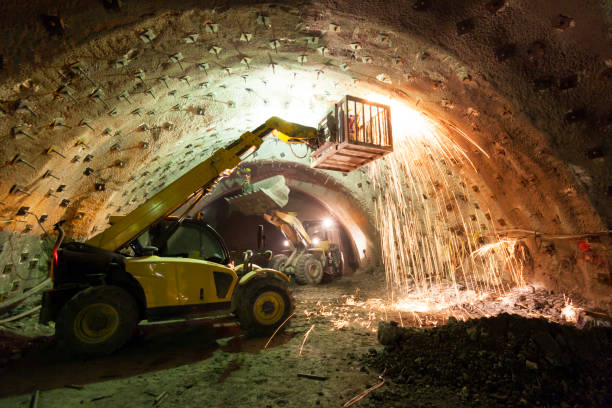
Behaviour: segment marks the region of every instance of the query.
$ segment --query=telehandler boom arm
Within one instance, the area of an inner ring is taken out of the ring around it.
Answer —
[[[272,117],[252,132],[245,132],[237,140],[218,150],[210,157],[193,168],[163,189],[104,231],[88,240],[86,244],[106,250],[116,251],[139,235],[157,221],[169,215],[197,193],[204,194],[210,190],[222,176],[233,169],[245,158],[261,146],[264,137],[271,133],[276,137],[287,143],[312,143],[317,137],[317,129],[285,121],[277,117]]]

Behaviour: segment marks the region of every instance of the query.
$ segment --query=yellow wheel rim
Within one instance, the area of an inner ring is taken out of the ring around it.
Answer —
[[[253,308],[254,316],[259,323],[265,325],[271,325],[280,321],[285,311],[285,301],[280,293],[273,291],[268,291],[259,295],[254,302]]]
[[[109,339],[116,331],[119,325],[119,315],[117,310],[112,306],[105,303],[96,303],[87,306],[79,311],[75,318],[73,328],[74,333],[78,340],[90,344],[101,343]]]

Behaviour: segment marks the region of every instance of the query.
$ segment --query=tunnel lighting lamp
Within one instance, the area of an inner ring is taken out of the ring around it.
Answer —
[[[334,224],[332,219],[330,218],[325,218],[323,221],[323,226],[326,228],[331,228],[333,225]]]
[[[285,240],[283,243],[283,244],[285,247],[289,247],[289,243],[290,244],[288,240]]]
[[[313,238],[312,242],[314,245],[318,245],[320,243],[320,239],[318,237],[314,237],[316,238]]]

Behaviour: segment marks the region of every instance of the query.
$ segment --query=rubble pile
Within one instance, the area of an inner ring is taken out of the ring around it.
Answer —
[[[554,324],[544,319],[529,319],[517,315],[501,314],[495,317],[476,319],[460,322],[452,318],[446,325],[431,329],[400,328],[396,322],[381,323],[378,332],[379,341],[386,346],[382,352],[371,351],[364,357],[366,364],[381,372],[385,370],[386,386],[373,393],[369,399],[371,406],[426,406],[415,397],[425,388],[431,391],[438,389],[454,394],[465,406],[486,407],[502,406],[591,407],[612,407],[612,329],[599,327],[579,331],[575,326]]]

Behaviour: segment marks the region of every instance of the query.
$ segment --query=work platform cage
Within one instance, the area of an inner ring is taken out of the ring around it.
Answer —
[[[330,109],[325,117],[319,122],[318,127],[324,139],[324,143],[312,154],[312,167],[320,169],[348,172],[359,168],[393,151],[390,107],[386,105],[347,95]]]

